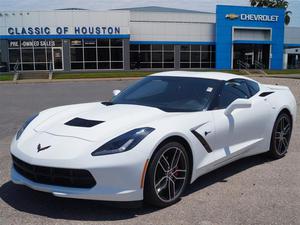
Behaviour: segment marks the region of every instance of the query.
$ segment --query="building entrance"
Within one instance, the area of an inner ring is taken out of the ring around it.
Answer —
[[[270,45],[266,44],[234,44],[233,51],[233,69],[239,69],[243,68],[252,69],[269,69],[270,53]]]

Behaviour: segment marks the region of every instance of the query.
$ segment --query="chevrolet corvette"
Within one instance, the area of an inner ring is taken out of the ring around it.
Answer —
[[[288,87],[262,84],[246,77],[226,73],[210,72],[194,72],[174,71],[154,74],[140,80],[122,91],[114,89],[112,99],[108,101],[62,106],[45,110],[30,117],[17,132],[11,143],[12,166],[11,178],[14,183],[27,186],[38,191],[48,192],[59,197],[125,202],[136,201],[143,201],[158,207],[166,207],[178,201],[188,185],[192,183],[200,176],[239,159],[250,156],[263,153],[276,159],[284,157],[287,153],[296,116],[296,101]]]

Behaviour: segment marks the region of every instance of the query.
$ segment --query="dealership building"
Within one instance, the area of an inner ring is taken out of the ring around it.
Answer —
[[[215,13],[157,7],[146,7],[101,11],[74,9],[68,9],[48,11],[0,11],[0,55],[1,63],[6,65],[9,71],[16,69],[23,71],[46,71],[51,69],[58,71],[131,70],[135,69],[148,70],[181,70],[261,68],[268,69],[300,68],[300,28],[284,26],[284,10],[277,9],[218,5]]]

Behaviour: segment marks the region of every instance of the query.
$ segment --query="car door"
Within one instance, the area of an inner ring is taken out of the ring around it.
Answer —
[[[224,83],[223,87],[216,98],[214,109],[212,111],[215,129],[215,141],[212,147],[215,159],[227,159],[243,153],[256,147],[263,144],[265,133],[265,125],[269,119],[270,107],[264,100],[264,98],[260,97],[248,87],[246,80],[242,79],[234,79]],[[251,106],[247,108],[240,108],[236,109],[228,115],[225,115],[226,108],[237,99],[250,99],[251,103]]]

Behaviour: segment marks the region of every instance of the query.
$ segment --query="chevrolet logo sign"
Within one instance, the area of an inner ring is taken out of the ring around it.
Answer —
[[[236,19],[239,18],[239,15],[235,14],[228,14],[225,16],[227,19],[234,20]]]

